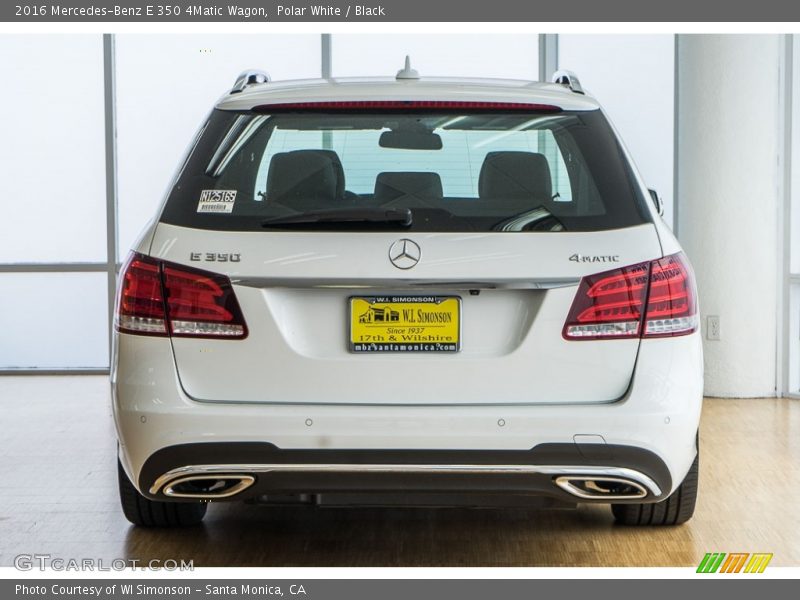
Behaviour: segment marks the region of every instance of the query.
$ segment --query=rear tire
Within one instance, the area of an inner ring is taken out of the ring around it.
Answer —
[[[683,524],[693,516],[695,508],[698,490],[699,460],[699,446],[698,453],[684,480],[671,496],[659,502],[638,504],[611,504],[613,514],[617,522],[626,525],[653,526],[666,526]]]
[[[130,481],[121,464],[118,461],[118,478],[120,502],[125,516],[132,524],[144,527],[176,527],[193,525],[201,522],[207,511],[207,504],[202,502],[169,502],[153,501],[140,494]]]

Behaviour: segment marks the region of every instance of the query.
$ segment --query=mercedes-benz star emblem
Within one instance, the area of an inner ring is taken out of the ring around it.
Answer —
[[[421,250],[418,244],[409,239],[399,239],[390,246],[389,253],[390,260],[395,267],[405,270],[412,268],[420,261],[421,255]]]

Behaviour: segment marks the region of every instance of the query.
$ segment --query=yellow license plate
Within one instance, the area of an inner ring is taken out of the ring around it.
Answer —
[[[460,298],[453,296],[372,296],[372,297],[350,297],[350,350],[357,353],[368,352],[458,352],[460,348]]]

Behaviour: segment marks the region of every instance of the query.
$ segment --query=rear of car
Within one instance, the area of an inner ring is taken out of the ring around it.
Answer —
[[[114,408],[120,443],[120,486],[128,518],[143,525],[187,523],[201,519],[206,501],[227,499],[328,504],[456,504],[608,502],[621,522],[665,524],[686,521],[694,505],[694,493],[674,494],[696,470],[696,438],[702,389],[702,361],[691,267],[650,203],[649,195],[596,101],[565,86],[509,82],[403,79],[266,83],[237,88],[213,109],[179,170],[159,216],[129,257],[120,276],[113,374]]]

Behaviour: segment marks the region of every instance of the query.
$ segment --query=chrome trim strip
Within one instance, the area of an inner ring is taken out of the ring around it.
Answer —
[[[177,498],[190,498],[205,499],[224,498],[232,496],[251,486],[255,482],[255,478],[249,475],[233,474],[214,474],[213,478],[206,475],[196,475],[184,477],[179,477],[170,481],[163,489],[163,494],[170,497]],[[209,479],[238,479],[240,482],[221,493],[188,493],[175,491],[174,487],[182,483]]]
[[[235,277],[231,277],[232,284],[256,288],[293,288],[342,289],[357,291],[375,289],[405,290],[410,289],[425,293],[430,289],[464,291],[472,290],[513,289],[523,290],[532,289],[551,289],[574,286],[580,282],[580,278],[563,278],[520,280],[474,281],[442,280],[388,279],[365,279],[359,280],[333,279],[327,280],[321,279],[253,277]]]
[[[541,474],[557,476],[569,476],[573,479],[584,477],[588,479],[618,479],[626,483],[638,486],[655,496],[661,495],[662,490],[650,477],[636,470],[622,467],[586,466],[574,465],[564,466],[542,465],[473,465],[379,464],[228,464],[224,465],[193,465],[173,469],[156,479],[150,489],[150,494],[155,495],[168,484],[174,485],[174,480],[195,477],[223,476],[228,477],[250,476],[265,473],[405,473],[414,474],[423,473],[446,474],[517,474],[522,475]],[[597,499],[596,495],[588,498]]]

